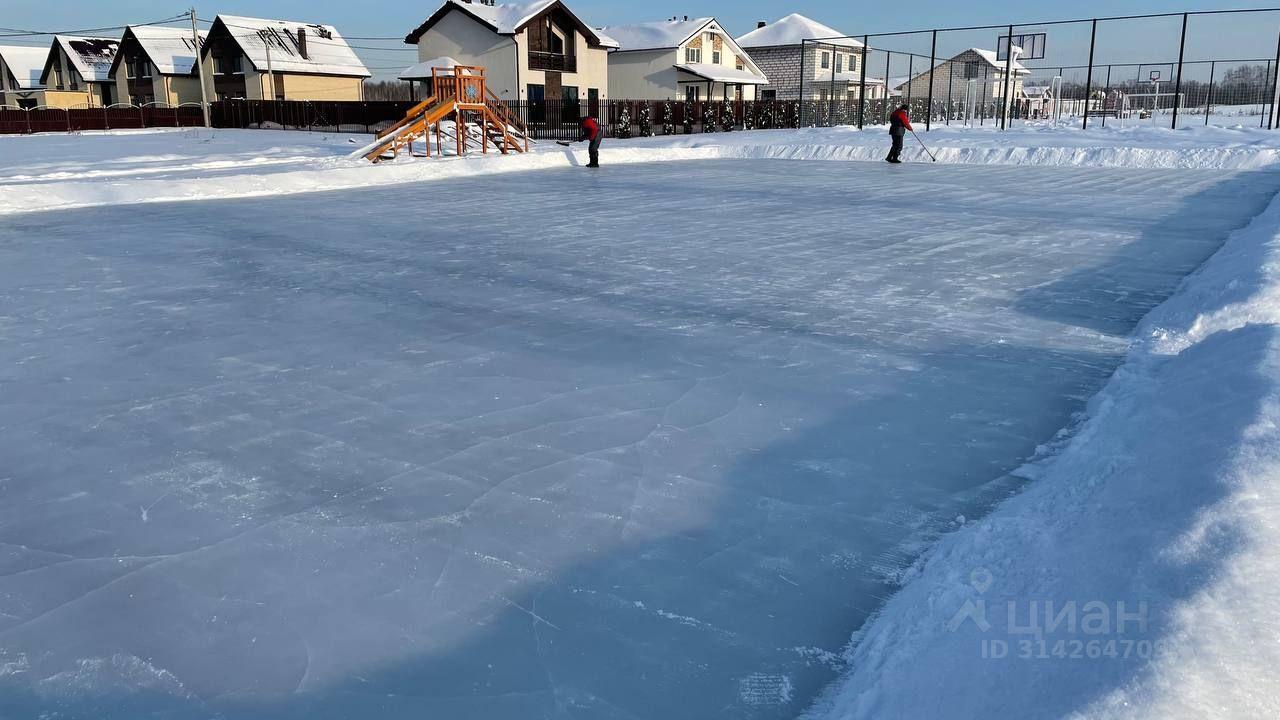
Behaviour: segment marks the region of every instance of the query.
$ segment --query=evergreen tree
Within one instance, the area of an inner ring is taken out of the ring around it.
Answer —
[[[687,101],[681,106],[684,108],[683,121],[683,128],[684,134],[692,134],[693,130],[693,123],[692,114],[694,110],[694,106],[691,106]]]
[[[663,135],[675,135],[675,127],[673,111],[670,100],[665,102],[663,110]]]
[[[631,119],[628,103],[623,103],[622,109],[614,129],[614,138],[627,139],[631,137]]]
[[[652,137],[654,134],[652,127],[651,116],[651,108],[650,103],[644,102],[641,107],[639,113],[639,133],[640,137]]]
[[[715,132],[715,119],[711,102],[703,102],[702,125],[703,133],[708,133]]]
[[[721,129],[726,132],[732,131],[736,124],[732,104],[727,101],[721,104],[720,123]]]

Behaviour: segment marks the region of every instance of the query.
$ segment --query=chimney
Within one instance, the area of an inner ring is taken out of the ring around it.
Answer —
[[[298,28],[298,47],[299,53],[303,59],[309,59],[308,55],[306,37],[306,32],[305,28]]]
[[[767,25],[766,21],[758,21],[757,25],[757,29],[763,28]]]
[[[683,19],[685,20],[683,21],[687,21],[689,20],[689,16],[685,15]]]

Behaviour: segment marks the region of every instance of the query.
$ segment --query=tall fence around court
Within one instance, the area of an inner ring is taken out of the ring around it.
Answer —
[[[1280,8],[1156,14],[1068,21],[980,26],[805,40],[801,60],[801,126],[882,125],[896,106],[909,104],[914,122],[927,130],[940,124],[1006,128],[1023,124],[1130,125],[1146,124],[1167,127],[1206,125],[1280,128],[1275,114],[1280,56]]]

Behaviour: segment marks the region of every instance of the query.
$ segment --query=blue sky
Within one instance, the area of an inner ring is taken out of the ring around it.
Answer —
[[[1196,10],[1275,7],[1280,0],[1195,0],[1186,4],[1146,0],[1023,0],[1018,3],[945,0],[915,0],[911,2],[836,2],[832,0],[795,0],[786,2],[755,0],[685,0],[667,3],[642,3],[613,0],[568,0],[568,4],[593,26],[662,19],[675,15],[715,15],[735,35],[748,31],[759,20],[773,20],[790,12],[799,12],[851,34],[886,32],[953,26]],[[345,0],[223,0],[196,5],[199,15],[210,18],[219,12],[330,23],[348,36],[401,37],[436,8],[437,0],[418,2],[378,2],[376,12],[369,9],[372,4]],[[184,5],[152,0],[73,1],[69,0],[5,0],[0,15],[0,27],[46,30],[64,30],[147,21],[171,16],[186,9]],[[1272,56],[1280,20],[1278,12],[1275,27],[1258,27],[1256,20],[1247,28],[1207,23],[1190,39],[1196,53],[1206,56]],[[407,66],[415,59],[412,49],[393,40],[361,40],[358,52],[379,77],[394,74],[390,68]],[[1176,49],[1176,34],[1170,22],[1156,26],[1114,26],[1108,41],[1113,45],[1141,43],[1132,36],[1158,35],[1159,40],[1147,55],[1164,57]],[[1050,49],[1074,57],[1087,52],[1087,38],[1080,29],[1063,29],[1050,37]],[[952,39],[955,43],[994,46],[995,34],[986,31]],[[928,53],[928,48],[903,39],[901,49]],[[44,40],[0,38],[0,43],[35,44]]]

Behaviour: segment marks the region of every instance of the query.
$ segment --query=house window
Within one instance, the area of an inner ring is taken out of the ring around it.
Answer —
[[[835,60],[836,64],[835,69],[837,73],[843,72],[843,64],[844,56],[836,53]]]
[[[700,87],[696,85],[688,85],[686,88],[686,102],[697,102],[700,98]]]
[[[964,79],[975,79],[980,76],[979,69],[979,63],[976,61],[967,61],[964,65]]]
[[[216,58],[215,63],[217,73],[226,75],[231,74],[238,74],[242,72],[241,58],[238,54],[234,56],[227,56]]]
[[[820,89],[819,94],[819,101],[827,101],[829,98],[829,91],[826,89]]]
[[[760,99],[764,101],[775,101],[777,97],[777,90],[762,90]]]
[[[547,37],[547,45],[548,51],[554,54],[565,54],[565,36],[551,22],[550,18],[546,19]]]
[[[527,89],[527,97],[530,102],[540,102],[545,100],[545,85],[539,84],[528,84]]]
[[[830,69],[830,53],[825,51],[821,53],[821,63],[820,67],[823,69]]]
[[[686,48],[685,55],[685,63],[701,63],[701,48],[689,48]]]
[[[134,79],[147,78],[151,77],[150,64],[146,57],[138,56],[128,60],[126,66],[127,78]]]
[[[848,60],[848,68],[849,72],[858,72],[858,67],[857,60],[858,56],[854,54],[850,54]]]
[[[735,57],[735,68],[740,71],[744,70],[744,61],[739,57]]]
[[[721,51],[712,51],[712,64],[717,65],[721,64]]]

